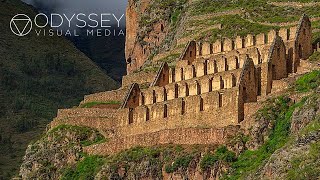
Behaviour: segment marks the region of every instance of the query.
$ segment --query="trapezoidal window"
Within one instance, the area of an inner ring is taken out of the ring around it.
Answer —
[[[129,111],[129,118],[128,116],[129,120],[129,124],[133,124],[133,108],[130,108]]]
[[[239,69],[239,65],[240,67],[239,63],[239,59],[240,58],[236,57],[235,58],[236,63],[235,61],[236,65],[236,69]]]
[[[163,114],[164,112],[163,117],[166,118],[168,117],[168,108],[167,104],[164,105],[164,109]]]
[[[237,81],[235,75],[233,74],[231,74],[232,78],[232,87],[235,87],[237,82],[235,81]]]
[[[225,71],[228,71],[229,69],[227,58],[224,58],[225,67]]]
[[[185,102],[182,98],[182,104],[181,111],[181,115],[184,115],[185,113]]]
[[[146,121],[149,121],[150,119],[150,111],[148,107],[146,109]]]
[[[201,87],[198,81],[194,82],[196,83],[197,93],[197,95],[200,95],[201,93]]]
[[[204,104],[202,96],[200,99],[200,111],[204,111]]]
[[[167,101],[167,95],[168,97],[167,90],[167,89],[164,89],[164,101]]]
[[[141,93],[141,105],[145,105],[145,97],[143,93]]]
[[[220,75],[220,89],[224,89],[224,81]]]
[[[219,93],[219,97],[217,98],[219,98],[219,102],[218,107],[222,107],[223,105],[223,94]]]
[[[178,92],[179,94],[178,90],[179,92],[178,88],[178,84],[175,84],[174,90],[175,96],[173,97],[178,98]]]
[[[196,72],[195,67],[196,66],[192,65],[192,76],[193,78],[196,77]]]
[[[156,103],[156,93],[154,89],[153,91],[152,94],[153,92],[152,97],[152,102],[155,103]]]
[[[204,75],[207,75],[208,73],[208,67],[207,63],[208,65],[208,60],[205,60],[204,65]]]
[[[187,83],[185,84],[186,88],[186,96],[189,96],[189,87]]]
[[[183,68],[180,69],[181,75],[180,73],[181,79],[182,80],[184,80],[184,73]]]

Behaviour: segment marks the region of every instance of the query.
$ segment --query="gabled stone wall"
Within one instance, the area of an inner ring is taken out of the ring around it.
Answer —
[[[83,125],[100,129],[109,137],[113,137],[111,141],[107,143],[87,148],[87,152],[106,155],[139,145],[148,146],[171,143],[178,144],[202,144],[211,143],[222,144],[226,139],[225,130],[227,126],[236,127],[244,120],[245,114],[244,108],[246,103],[256,102],[259,96],[265,96],[271,92],[273,80],[279,80],[287,77],[289,73],[296,72],[300,59],[307,59],[315,49],[319,49],[319,44],[311,45],[311,26],[309,18],[304,14],[298,26],[287,29],[273,30],[266,34],[260,34],[255,36],[250,34],[243,38],[227,39],[218,40],[214,43],[190,41],[174,68],[169,68],[168,63],[163,63],[157,73],[147,78],[146,82],[152,82],[148,88],[142,88],[135,82],[144,80],[134,80],[134,74],[126,77],[123,84],[128,85],[132,82],[129,88],[86,96],[82,103],[93,101],[101,101],[121,99],[123,103],[120,109],[112,109],[78,108],[67,110],[59,110],[57,118],[51,123],[51,128],[61,124]],[[231,131],[234,135],[237,131]]]

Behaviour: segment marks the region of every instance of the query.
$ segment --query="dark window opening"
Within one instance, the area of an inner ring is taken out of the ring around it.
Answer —
[[[132,124],[133,122],[133,110],[131,107],[129,110],[129,124]]]
[[[219,93],[219,107],[222,107],[223,105],[223,95]]]
[[[185,113],[185,102],[186,101],[182,100],[182,104],[181,113],[183,116]]]
[[[166,103],[164,106],[164,116],[162,117],[167,118],[168,116],[168,108]]]
[[[146,109],[146,121],[149,121],[150,119],[150,111],[148,107]]]
[[[203,98],[200,98],[200,111],[204,111],[204,106],[203,103],[204,105]]]

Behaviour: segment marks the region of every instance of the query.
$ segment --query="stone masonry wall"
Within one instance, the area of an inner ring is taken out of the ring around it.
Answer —
[[[214,74],[207,75],[177,82],[178,83],[171,83],[163,87],[156,86],[143,90],[141,96],[140,105],[152,104],[158,102],[162,102],[168,100],[174,99],[180,97],[185,97],[193,95],[198,95],[200,94],[217,90],[232,88],[236,86],[239,82],[240,76],[242,69],[237,69],[229,71],[221,72]]]
[[[173,129],[169,129],[157,132],[137,135],[126,137],[121,137],[114,139],[109,142],[95,145],[87,147],[84,147],[84,151],[89,154],[102,155],[108,155],[122,151],[133,147],[140,146],[152,146],[170,144],[195,145],[193,144],[225,144],[226,140],[235,135],[240,130],[239,126],[233,126],[235,127],[217,128],[190,128],[182,129],[182,128],[171,130]]]
[[[138,72],[124,76],[123,75],[122,82],[122,87],[126,87],[129,86],[134,83],[141,84],[150,83],[150,85],[153,81],[156,75],[156,72],[146,72],[140,71],[142,72]]]
[[[84,96],[84,100],[80,103],[80,105],[91,102],[104,102],[117,101],[122,102],[128,90],[128,87],[126,87],[116,90],[104,92],[97,93]]]
[[[238,99],[239,92],[237,87],[234,88],[210,92],[199,95],[190,96],[183,98],[177,98],[175,99],[148,105],[140,106],[131,110],[129,109],[125,109],[118,113],[122,121],[121,125],[118,130],[125,136],[153,132],[166,129],[184,128],[195,127],[220,127],[227,126],[231,124],[238,125],[238,110],[244,107],[238,107]]]

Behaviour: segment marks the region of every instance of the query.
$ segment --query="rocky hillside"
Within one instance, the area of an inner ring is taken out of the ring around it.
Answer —
[[[0,179],[6,179],[17,173],[23,155],[28,143],[32,140],[36,138],[44,131],[46,126],[56,114],[58,108],[72,107],[80,102],[84,95],[116,88],[118,84],[108,76],[87,57],[77,49],[67,40],[61,37],[37,37],[34,32],[24,37],[17,37],[11,31],[9,26],[11,18],[18,13],[27,13],[31,18],[35,16],[36,12],[33,8],[17,0],[0,1],[0,35],[0,118]]]
[[[190,146],[170,145],[147,148],[137,147],[108,157],[92,156],[83,153],[82,148],[89,145],[106,141],[97,131],[83,127],[67,126],[62,125],[48,132],[38,141],[29,145],[20,170],[20,174],[23,179],[28,179],[39,177],[46,179],[172,179],[273,179],[277,178],[286,179],[315,179],[319,177],[320,145],[320,95],[320,71],[316,70],[299,77],[286,79],[292,82],[289,89],[284,90],[283,95],[272,97],[263,102],[260,109],[254,114],[253,122],[250,127],[239,132],[237,136],[232,138],[223,146],[208,146],[196,145]]]
[[[312,19],[313,37],[314,42],[319,41],[320,35],[320,17],[319,10],[320,2],[313,0],[297,0],[284,3],[280,0],[217,0],[213,1],[209,0],[167,0],[163,1],[157,0],[129,0],[129,5],[127,11],[127,26],[126,53],[126,61],[132,65],[128,65],[128,71],[132,73],[139,71],[157,71],[162,62],[167,62],[173,66],[183,50],[187,43],[191,40],[215,42],[217,39],[221,39],[226,37],[231,38],[238,36],[244,36],[248,34],[254,34],[265,33],[272,29],[277,29],[284,27],[293,26],[297,24],[302,14],[306,13]]]

